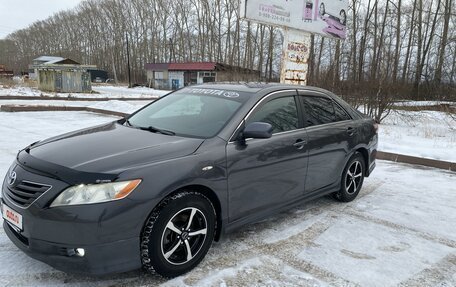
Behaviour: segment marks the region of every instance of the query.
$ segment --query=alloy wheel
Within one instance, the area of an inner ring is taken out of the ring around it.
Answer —
[[[201,249],[205,241],[207,233],[207,221],[202,211],[197,208],[191,207],[180,210],[172,217],[167,224],[163,232],[161,242],[161,249],[163,257],[170,263],[174,265],[181,265],[187,263],[195,257]]]
[[[362,164],[358,161],[356,159],[350,166],[347,171],[345,179],[345,188],[348,194],[353,194],[357,191],[360,186],[362,180],[363,170]]]

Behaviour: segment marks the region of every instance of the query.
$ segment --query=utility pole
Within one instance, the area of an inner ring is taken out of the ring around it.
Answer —
[[[111,53],[112,59],[112,64],[113,72],[114,76],[115,84],[118,85],[117,70],[116,72],[115,62],[114,53]]]
[[[126,39],[127,53],[127,57],[128,73],[128,80],[129,84],[128,87],[130,88],[132,87],[131,80],[130,63],[130,57],[129,46],[128,35],[126,32]]]
[[[174,46],[173,39],[171,38],[169,38],[169,47],[170,45],[169,54],[169,60],[170,64],[172,60],[174,57],[174,61],[175,63],[175,59]]]

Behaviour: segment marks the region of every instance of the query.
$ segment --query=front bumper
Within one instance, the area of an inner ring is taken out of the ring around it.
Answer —
[[[50,203],[68,184],[62,181],[31,172],[18,165],[13,168],[17,175],[18,181],[25,179],[37,183],[45,183],[52,187],[27,206],[21,206],[11,198],[10,186],[4,181],[2,188],[2,195],[1,202],[21,215],[23,226],[22,231],[15,227],[5,220],[3,226],[6,234],[15,245],[31,257],[46,263],[55,268],[67,272],[93,274],[98,275],[130,271],[141,267],[140,246],[140,236],[143,224],[150,210],[147,202],[139,202],[128,198],[117,201],[95,204],[49,208]],[[84,248],[84,256],[79,255],[74,252],[76,248]]]
[[[71,273],[81,273],[97,275],[102,275],[127,271],[137,269],[141,267],[141,262],[139,256],[139,237],[126,240],[122,240],[110,243],[86,246],[87,245],[71,245],[59,244],[25,237],[21,235],[4,220],[3,227],[6,234],[15,245],[29,256],[45,263],[59,270]],[[75,248],[84,248],[85,252],[85,256],[79,256],[73,252]]]

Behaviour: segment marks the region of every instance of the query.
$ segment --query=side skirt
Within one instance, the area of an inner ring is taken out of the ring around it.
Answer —
[[[302,204],[335,192],[339,190],[340,182],[338,182],[319,190],[313,192],[302,197],[288,202],[277,207],[278,206],[273,205],[268,208],[264,208],[264,210],[258,212],[230,223],[224,222],[221,234],[221,238],[225,235],[229,233],[233,232],[239,229],[245,225],[254,223],[270,217],[277,214],[291,209]]]

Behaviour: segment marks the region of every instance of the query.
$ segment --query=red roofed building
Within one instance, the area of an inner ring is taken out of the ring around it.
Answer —
[[[159,89],[170,89],[175,90],[185,86],[210,82],[242,81],[245,82],[255,82],[260,81],[260,73],[259,71],[242,68],[214,62],[189,62],[185,63],[154,63],[146,64],[145,68],[147,72],[147,78],[150,86]]]

